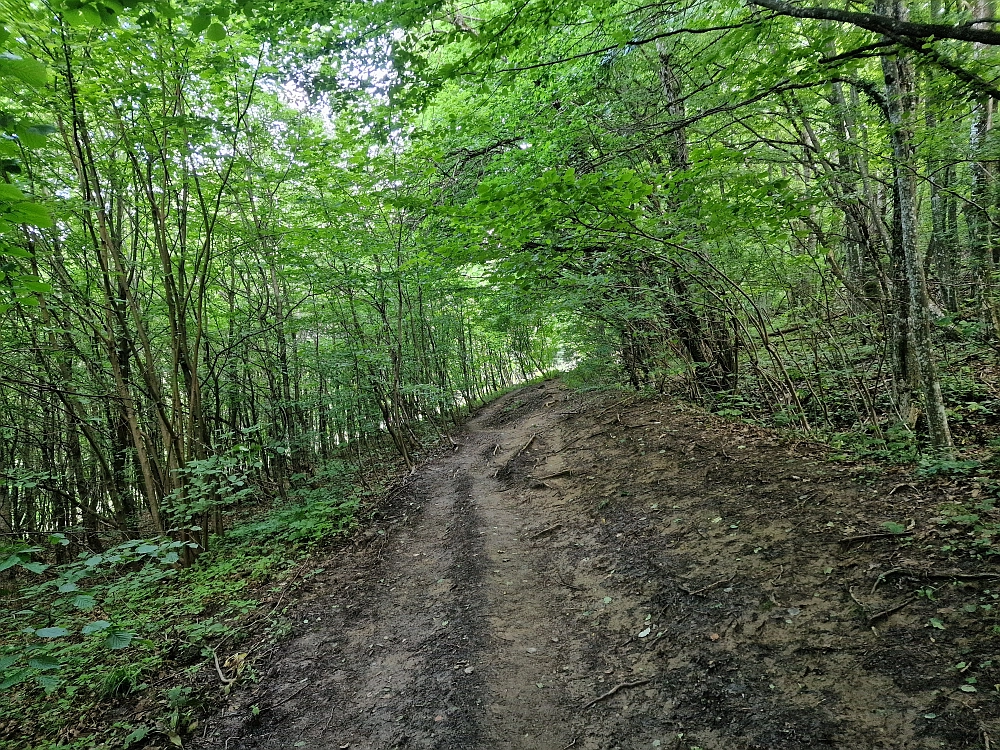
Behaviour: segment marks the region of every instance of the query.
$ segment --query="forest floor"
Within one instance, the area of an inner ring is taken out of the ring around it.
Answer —
[[[633,749],[982,748],[1000,747],[1000,658],[991,578],[998,567],[941,552],[940,546],[964,532],[942,523],[941,506],[977,493],[971,484],[915,479],[908,472],[825,461],[822,446],[785,439],[770,431],[727,421],[673,401],[577,393],[553,380],[508,394],[479,412],[441,451],[393,490],[381,511],[381,524],[332,556],[290,609],[294,631],[266,663],[256,665],[260,681],[234,690],[223,713],[204,724],[206,735],[186,743],[194,748],[415,748],[581,750]],[[905,534],[889,535],[884,521],[909,526]]]

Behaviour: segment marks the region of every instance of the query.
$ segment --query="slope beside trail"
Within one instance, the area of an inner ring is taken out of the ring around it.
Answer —
[[[481,411],[387,501],[380,528],[358,546],[334,554],[292,611],[293,632],[267,660],[256,665],[260,682],[237,690],[196,748],[422,748],[559,750],[801,748],[987,748],[1000,737],[993,652],[996,642],[982,604],[992,596],[987,578],[952,578],[954,562],[934,558],[935,545],[918,544],[943,490],[822,461],[817,447],[783,441],[767,431],[730,423],[676,403],[574,393],[554,381],[512,392]],[[852,540],[902,518],[913,524],[909,543],[884,535]],[[926,585],[936,593],[918,598],[913,592]]]

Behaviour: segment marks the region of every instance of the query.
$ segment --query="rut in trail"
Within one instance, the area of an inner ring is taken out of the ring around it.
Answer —
[[[766,433],[725,423],[676,404],[580,395],[552,382],[510,393],[479,413],[444,451],[414,474],[389,505],[385,527],[368,548],[335,554],[313,588],[316,596],[295,606],[293,635],[260,669],[261,683],[238,692],[196,748],[388,748],[596,750],[619,748],[749,749],[982,747],[983,737],[1000,737],[996,704],[957,690],[950,674],[955,644],[929,637],[920,606],[906,607],[869,628],[859,605],[874,613],[906,593],[890,579],[870,594],[872,580],[899,563],[898,552],[874,542],[843,548],[845,511],[856,525],[880,513],[879,496],[861,488],[845,468],[822,464],[813,448],[782,443]],[[966,651],[992,647],[967,638]]]

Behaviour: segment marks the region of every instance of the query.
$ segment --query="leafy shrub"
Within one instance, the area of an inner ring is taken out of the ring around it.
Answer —
[[[982,466],[981,462],[976,460],[941,459],[928,457],[920,460],[918,464],[917,473],[922,476],[967,476]]]

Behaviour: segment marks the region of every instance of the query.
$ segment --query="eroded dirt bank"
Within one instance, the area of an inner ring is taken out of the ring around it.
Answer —
[[[992,599],[990,566],[964,567],[938,556],[933,517],[944,491],[824,462],[815,448],[780,441],[767,433],[726,423],[671,402],[638,403],[574,393],[553,382],[509,394],[479,413],[454,439],[459,445],[441,452],[393,495],[382,529],[357,550],[336,555],[293,611],[294,633],[259,669],[260,683],[239,688],[196,748],[443,748],[608,749],[985,748],[1000,740]],[[885,520],[913,524],[908,537],[850,538],[880,531]]]

